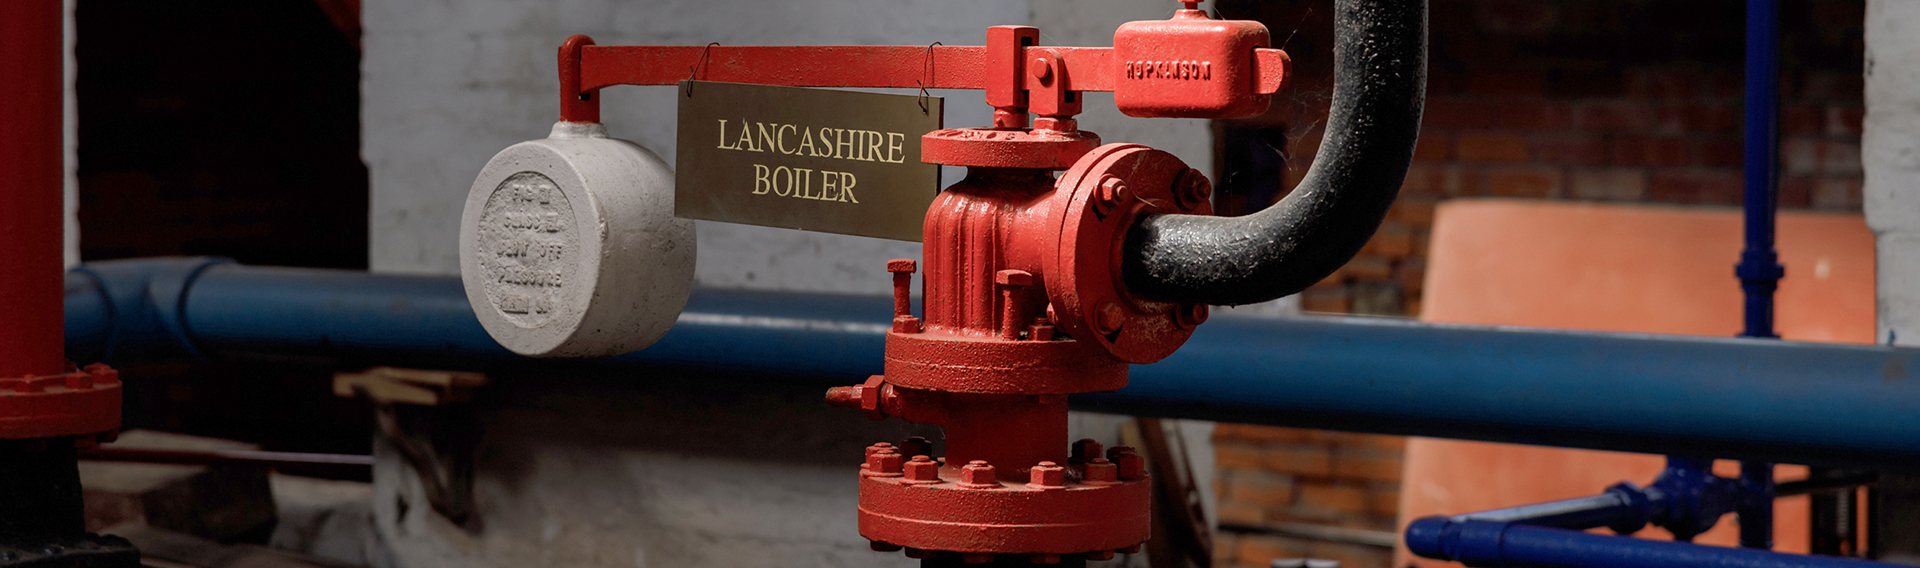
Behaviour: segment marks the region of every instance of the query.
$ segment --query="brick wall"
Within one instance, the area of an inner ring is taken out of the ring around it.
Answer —
[[[1744,8],[1742,0],[1581,2],[1544,0],[1466,0],[1433,3],[1430,13],[1430,80],[1421,138],[1399,199],[1366,248],[1343,269],[1301,294],[1306,311],[1417,317],[1420,311],[1427,241],[1436,203],[1456,197],[1500,197],[1737,206],[1742,197],[1742,74]],[[1393,532],[1401,445],[1397,438],[1223,424],[1217,432],[1221,519],[1229,526],[1298,522]],[[1787,0],[1782,7],[1781,207],[1857,212],[1861,205],[1862,0]],[[1295,59],[1297,73],[1287,95],[1264,117],[1220,124],[1220,192],[1224,210],[1245,212],[1280,198],[1303,177],[1320,142],[1331,80],[1331,3],[1323,0],[1220,0],[1215,7],[1223,16],[1263,20]],[[1229,565],[1262,565],[1274,557],[1319,556],[1348,560],[1347,568],[1385,568],[1389,558],[1380,548],[1244,531],[1223,536],[1216,554]]]

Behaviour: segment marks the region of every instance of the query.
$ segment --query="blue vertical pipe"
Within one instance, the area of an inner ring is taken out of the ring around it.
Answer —
[[[1747,0],[1745,89],[1744,98],[1744,172],[1745,244],[1736,272],[1745,295],[1744,326],[1742,337],[1777,338],[1773,325],[1774,295],[1779,279],[1785,274],[1774,248],[1778,180],[1777,145],[1778,91],[1778,0]],[[1770,549],[1772,544],[1773,465],[1765,462],[1743,461],[1741,475],[1742,498],[1737,509],[1742,547]]]

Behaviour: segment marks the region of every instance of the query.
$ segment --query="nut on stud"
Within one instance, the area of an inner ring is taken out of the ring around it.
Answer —
[[[868,456],[864,473],[871,477],[898,477],[902,475],[904,461],[901,455],[890,447],[881,449]]]
[[[1111,559],[1115,556],[1113,551],[1107,550],[1109,551],[1102,551],[1090,552],[1086,554],[1088,560],[1102,561]]]
[[[976,489],[997,488],[1000,484],[997,479],[995,467],[982,460],[973,460],[961,468],[961,480],[958,484],[963,487]]]
[[[925,455],[916,455],[904,465],[904,483],[917,485],[940,483],[939,469],[940,465],[929,456]]]
[[[879,552],[893,552],[902,550],[902,546],[881,541],[875,540],[870,540],[870,549]]]
[[[934,558],[938,553],[935,551],[910,547],[905,549],[904,555],[909,558],[922,560]]]
[[[1192,329],[1205,322],[1210,314],[1209,307],[1204,304],[1179,304],[1173,310],[1173,314],[1176,324],[1183,329]]]
[[[1066,488],[1065,479],[1065,469],[1054,462],[1048,461],[1042,461],[1030,469],[1030,480],[1027,485],[1031,488],[1052,490]]]
[[[1087,463],[1083,475],[1083,483],[1092,485],[1111,484],[1118,481],[1117,466],[1105,458],[1094,458]]]
[[[1108,450],[1108,459],[1116,465],[1118,478],[1123,481],[1133,481],[1146,478],[1145,464],[1144,459],[1134,448],[1126,446],[1117,446]]]
[[[1083,464],[1091,459],[1101,457],[1104,451],[1104,446],[1092,438],[1084,438],[1072,443],[1069,464]]]

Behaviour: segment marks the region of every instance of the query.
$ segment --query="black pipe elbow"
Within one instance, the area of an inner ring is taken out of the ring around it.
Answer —
[[[1417,139],[1424,101],[1427,35],[1426,0],[1335,0],[1335,85],[1326,135],[1318,155],[1300,185],[1275,206],[1251,215],[1229,218],[1188,215],[1150,215],[1131,229],[1124,244],[1122,275],[1131,292],[1156,301],[1232,305],[1260,302],[1297,293],[1337,270],[1364,246],[1382,221],[1404,179]]]

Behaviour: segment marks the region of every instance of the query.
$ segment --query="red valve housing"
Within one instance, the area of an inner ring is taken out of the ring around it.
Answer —
[[[1258,115],[1267,109],[1270,96],[1258,93],[1259,77],[1254,65],[1255,49],[1270,46],[1270,34],[1264,25],[1255,21],[1209,19],[1201,9],[1181,9],[1169,20],[1133,21],[1120,26],[1114,35],[1115,99],[1118,110],[1131,117],[1228,118]]]

